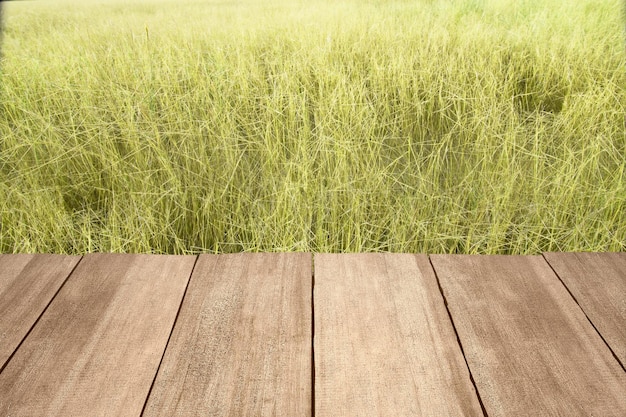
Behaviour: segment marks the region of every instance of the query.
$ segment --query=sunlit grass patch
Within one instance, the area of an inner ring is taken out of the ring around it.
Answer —
[[[372,251],[492,253],[534,253],[557,250],[626,250],[626,122],[626,64],[620,1],[590,1],[405,1],[333,2],[145,0],[131,4],[119,1],[76,2],[59,8],[60,1],[6,3],[0,86],[0,252],[59,252],[114,251],[183,253],[205,251]]]

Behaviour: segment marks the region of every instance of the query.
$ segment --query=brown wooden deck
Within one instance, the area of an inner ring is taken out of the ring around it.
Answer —
[[[626,253],[550,253],[539,256],[417,255],[405,254],[319,254],[285,253],[183,256],[90,254],[80,257],[53,255],[0,255],[0,416],[395,416],[626,416]]]

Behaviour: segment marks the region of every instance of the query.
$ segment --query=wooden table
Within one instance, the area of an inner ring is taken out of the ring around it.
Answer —
[[[90,254],[83,256],[31,254],[0,255],[0,417],[37,416],[395,416],[626,416],[626,253],[548,253],[536,256],[467,255],[250,253],[222,255],[162,255]]]

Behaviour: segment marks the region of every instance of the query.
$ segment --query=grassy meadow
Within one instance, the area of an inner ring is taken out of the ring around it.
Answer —
[[[39,1],[4,3],[0,71],[0,252],[84,253],[93,251],[174,253],[264,251],[483,253],[529,254],[544,251],[625,251],[626,243],[626,51],[622,0],[417,0],[341,1],[237,0]]]

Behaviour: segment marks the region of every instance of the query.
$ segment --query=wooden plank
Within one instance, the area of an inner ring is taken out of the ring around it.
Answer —
[[[195,269],[174,331],[145,410],[144,416],[304,416],[311,416],[311,320],[311,288],[312,284],[311,255],[302,253],[280,254],[249,254],[201,255]]]
[[[392,254],[316,254],[314,295],[315,323],[314,349],[315,355],[315,416],[480,416],[482,412],[435,277],[426,255]]]
[[[194,256],[93,254],[85,256],[0,376],[0,416],[65,416],[138,416],[141,412],[164,350],[195,261]]]
[[[468,363],[488,416],[554,415],[573,416],[626,416],[626,374],[542,256],[432,255],[431,260],[439,279]]]
[[[59,289],[80,259],[80,256],[73,256],[42,254],[0,254],[0,370],[2,370],[13,353]]]
[[[626,253],[545,253],[544,256],[575,298],[589,319],[603,337],[623,366],[626,366]]]

